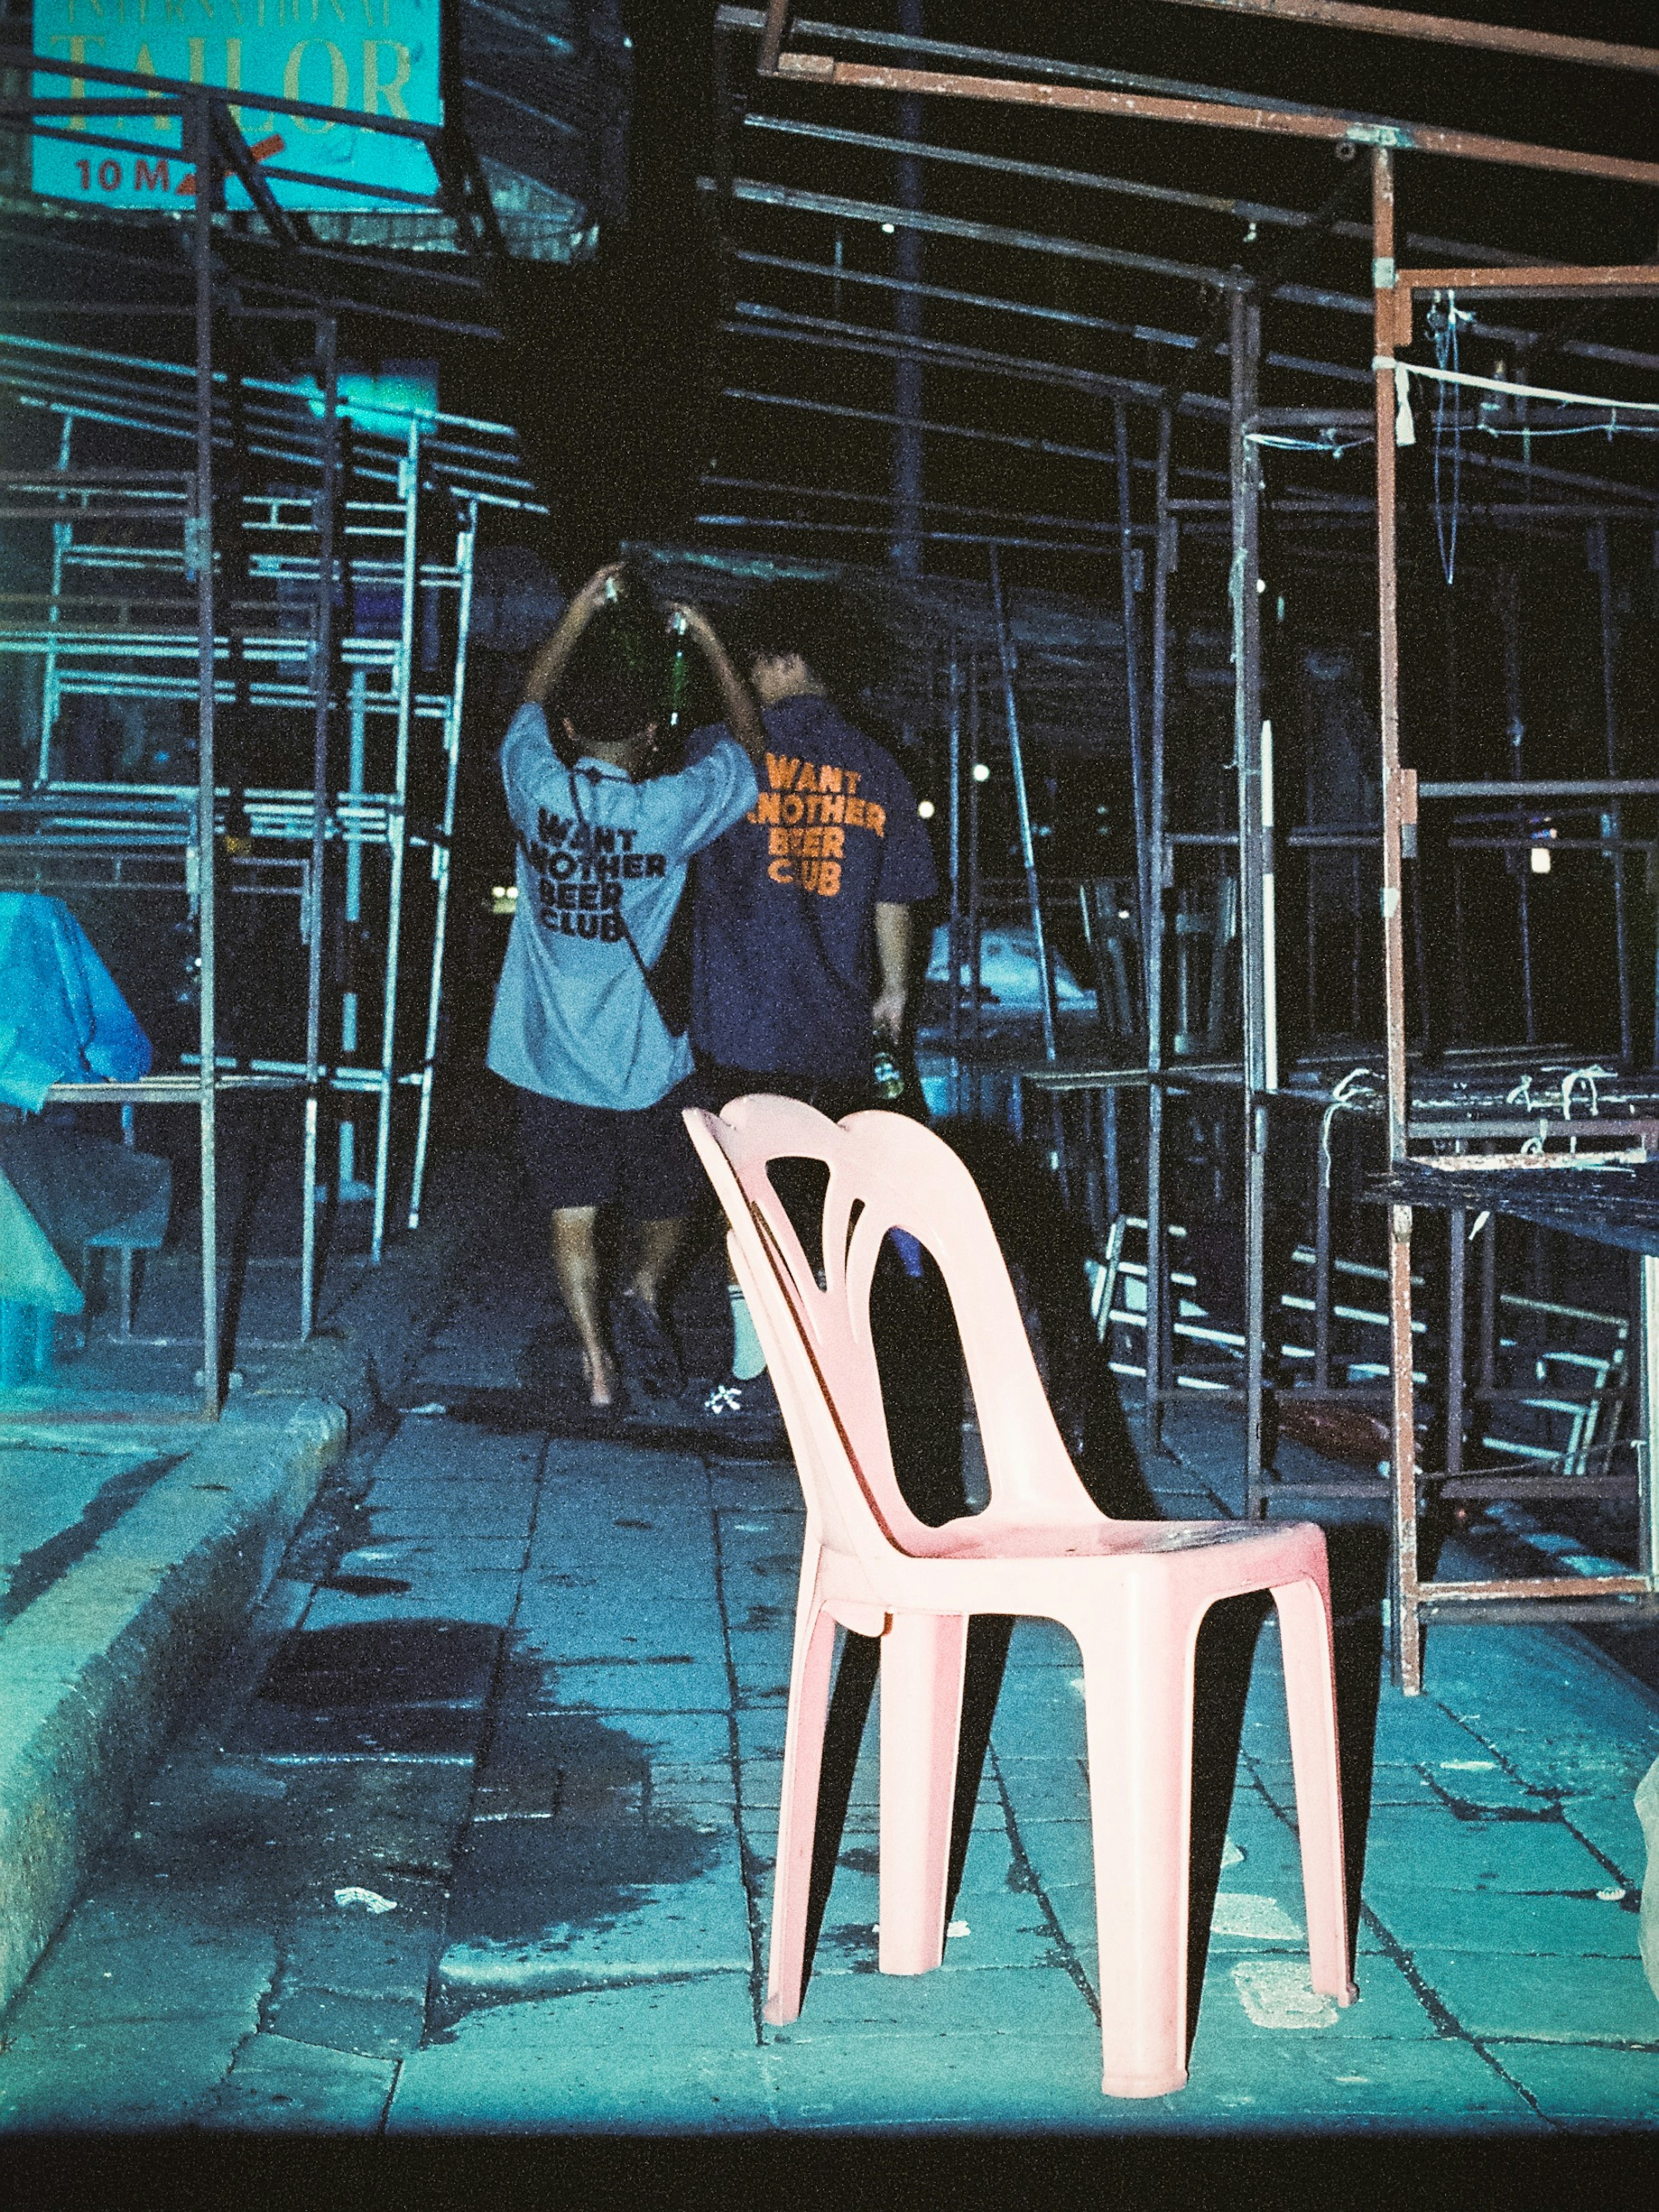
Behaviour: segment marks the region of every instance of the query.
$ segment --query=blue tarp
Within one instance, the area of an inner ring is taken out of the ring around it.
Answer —
[[[62,900],[38,894],[0,894],[0,1102],[38,1112],[50,1085],[59,1080],[133,1080],[148,1073],[152,1048],[82,927]]]

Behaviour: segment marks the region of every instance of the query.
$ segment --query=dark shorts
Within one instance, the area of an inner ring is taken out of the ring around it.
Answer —
[[[685,1217],[708,1194],[709,1188],[682,1120],[682,1108],[701,1102],[697,1077],[688,1078],[653,1106],[634,1110],[609,1109],[571,1103],[526,1091],[520,1091],[520,1141],[534,1199],[539,1209],[550,1212],[616,1204],[641,1221]]]
[[[757,1072],[708,1063],[700,1066],[697,1078],[703,1103],[716,1112],[733,1098],[753,1093],[763,1093],[794,1099],[811,1104],[833,1120],[880,1104],[870,1079],[857,1078],[823,1078]]]

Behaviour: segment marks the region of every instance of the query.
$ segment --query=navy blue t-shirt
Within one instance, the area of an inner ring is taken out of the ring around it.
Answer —
[[[695,874],[692,1042],[721,1066],[802,1077],[847,1079],[867,1068],[877,976],[873,915],[877,903],[908,904],[933,896],[937,885],[931,850],[910,785],[894,758],[854,728],[824,698],[799,696],[765,711],[768,746],[755,807],[701,853]],[[724,724],[694,734],[690,756],[695,761],[726,732]]]

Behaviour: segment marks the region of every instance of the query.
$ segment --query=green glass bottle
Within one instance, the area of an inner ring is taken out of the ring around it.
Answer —
[[[904,1075],[888,1038],[879,1029],[872,1033],[872,1085],[878,1097],[885,1106],[894,1104],[903,1096],[906,1087]]]

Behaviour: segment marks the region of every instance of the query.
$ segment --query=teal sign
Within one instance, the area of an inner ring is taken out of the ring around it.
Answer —
[[[34,52],[52,60],[216,85],[246,95],[234,112],[277,202],[290,208],[339,212],[398,207],[398,200],[285,179],[284,168],[365,186],[423,195],[436,189],[431,161],[419,142],[336,121],[262,112],[258,94],[435,125],[441,121],[439,0],[34,0]],[[33,184],[35,192],[58,199],[125,209],[189,206],[195,190],[194,167],[184,159],[180,117],[139,114],[52,119],[61,137],[33,137]],[[33,78],[37,97],[120,97],[122,88],[58,75]],[[226,179],[226,204],[246,210],[251,198],[234,177]]]

